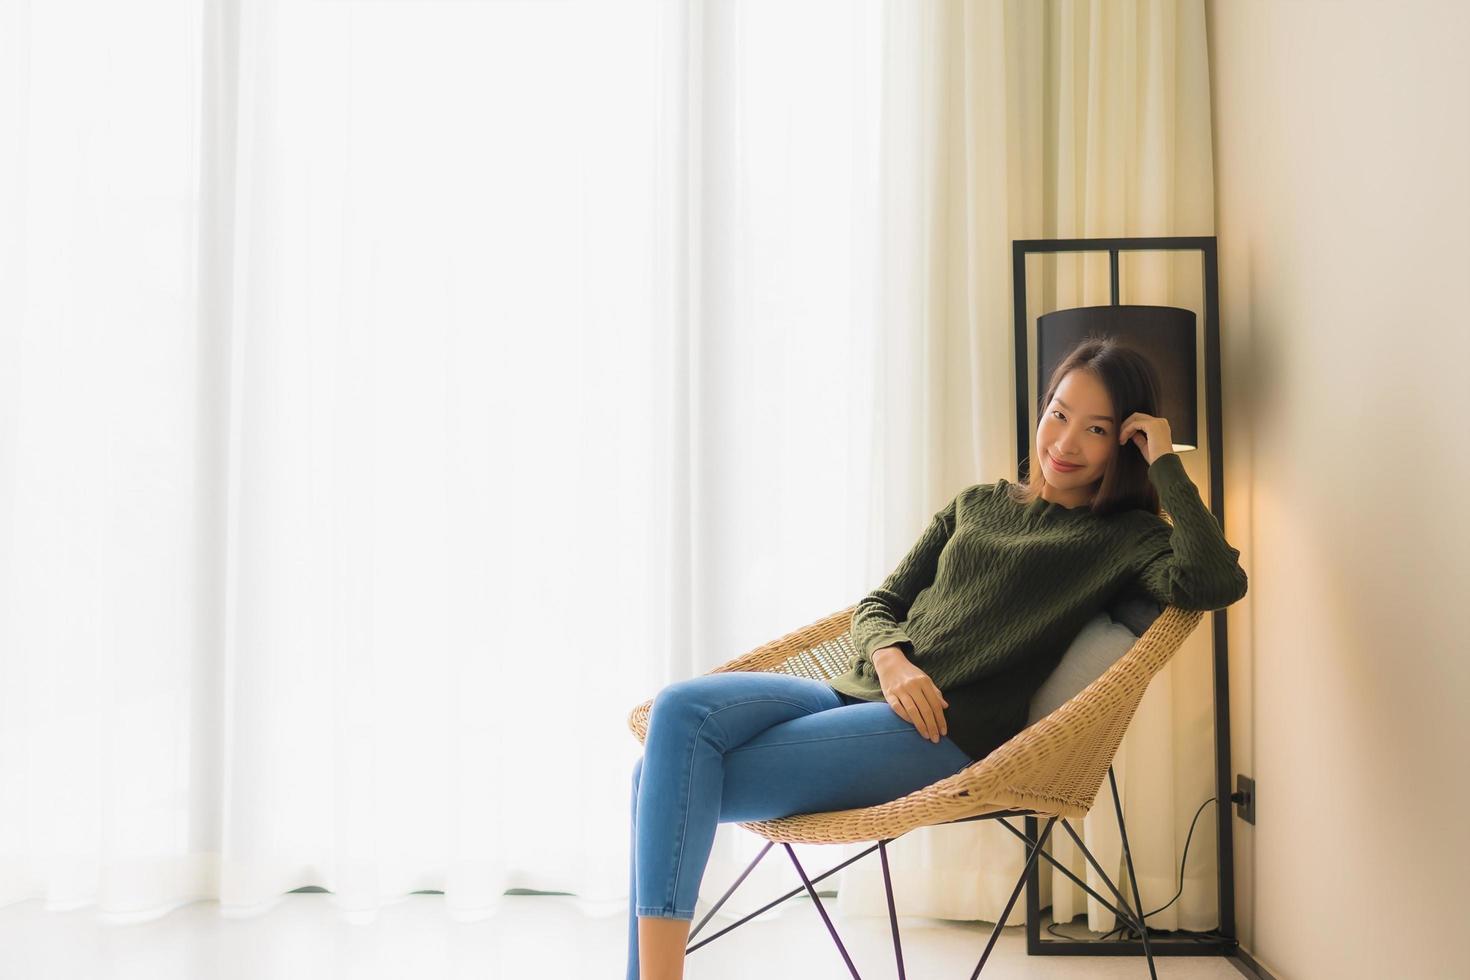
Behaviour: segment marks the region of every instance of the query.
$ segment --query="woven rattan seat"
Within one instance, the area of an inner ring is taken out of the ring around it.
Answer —
[[[1056,820],[1081,844],[1066,818],[1083,818],[1091,809],[1125,732],[1152,678],[1169,660],[1201,620],[1203,612],[1167,605],[1126,654],[1070,699],[964,770],[894,800],[863,808],[804,814],[739,824],[772,843],[784,844],[795,863],[791,843],[834,844],[877,841],[878,847],[916,828],[992,816],[1030,845],[1028,872]],[[847,671],[854,652],[849,628],[855,607],[849,607],[759,647],[708,672],[770,671],[823,680]],[[1125,920],[1138,920],[1109,878],[1093,863],[1123,906],[1121,910],[1054,861],[1054,865]],[[1022,835],[1003,818],[1016,815],[1050,818],[1038,841]],[[633,709],[627,723],[641,743],[645,738],[652,698]],[[858,974],[799,862],[796,866],[855,978]],[[1024,882],[1024,874],[981,959],[982,967]],[[902,961],[890,886],[889,899],[896,951]],[[1146,930],[1142,930],[1151,974],[1154,970]]]

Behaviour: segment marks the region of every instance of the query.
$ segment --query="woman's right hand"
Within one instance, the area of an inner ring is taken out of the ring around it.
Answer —
[[[936,743],[947,734],[947,723],[942,710],[950,705],[928,674],[908,661],[901,647],[889,646],[873,652],[873,664],[886,700],[898,716],[916,727],[924,737]]]

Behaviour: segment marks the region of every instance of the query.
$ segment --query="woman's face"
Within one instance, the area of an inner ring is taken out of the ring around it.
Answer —
[[[1037,448],[1045,481],[1055,493],[1046,497],[1066,506],[1079,506],[1090,501],[1094,484],[1101,479],[1107,464],[1119,449],[1117,424],[1108,392],[1100,380],[1087,370],[1077,369],[1068,373],[1041,414],[1037,431]],[[1065,463],[1075,464],[1075,468],[1061,467]]]

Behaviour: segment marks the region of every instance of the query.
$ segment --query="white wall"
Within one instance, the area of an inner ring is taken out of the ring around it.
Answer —
[[[1231,525],[1252,577],[1243,620],[1231,619],[1235,769],[1257,779],[1257,825],[1236,821],[1239,928],[1243,945],[1280,980],[1470,977],[1470,834],[1470,570],[1470,3],[1366,0],[1207,0],[1221,268]]]

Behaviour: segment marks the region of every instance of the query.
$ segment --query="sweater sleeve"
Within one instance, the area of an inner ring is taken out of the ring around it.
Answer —
[[[1177,453],[1171,451],[1158,457],[1147,472],[1174,524],[1161,524],[1147,535],[1141,545],[1142,566],[1137,578],[1138,587],[1158,601],[1184,609],[1208,611],[1223,608],[1241,599],[1247,591],[1248,577],[1238,561],[1240,552],[1226,541],[1218,521],[1204,503]]]
[[[851,630],[858,660],[871,660],[873,652],[888,646],[899,646],[910,659],[915,659],[914,643],[900,625],[919,593],[933,582],[940,553],[954,532],[958,495],[935,515],[917,542],[880,586],[859,601],[853,613]]]

